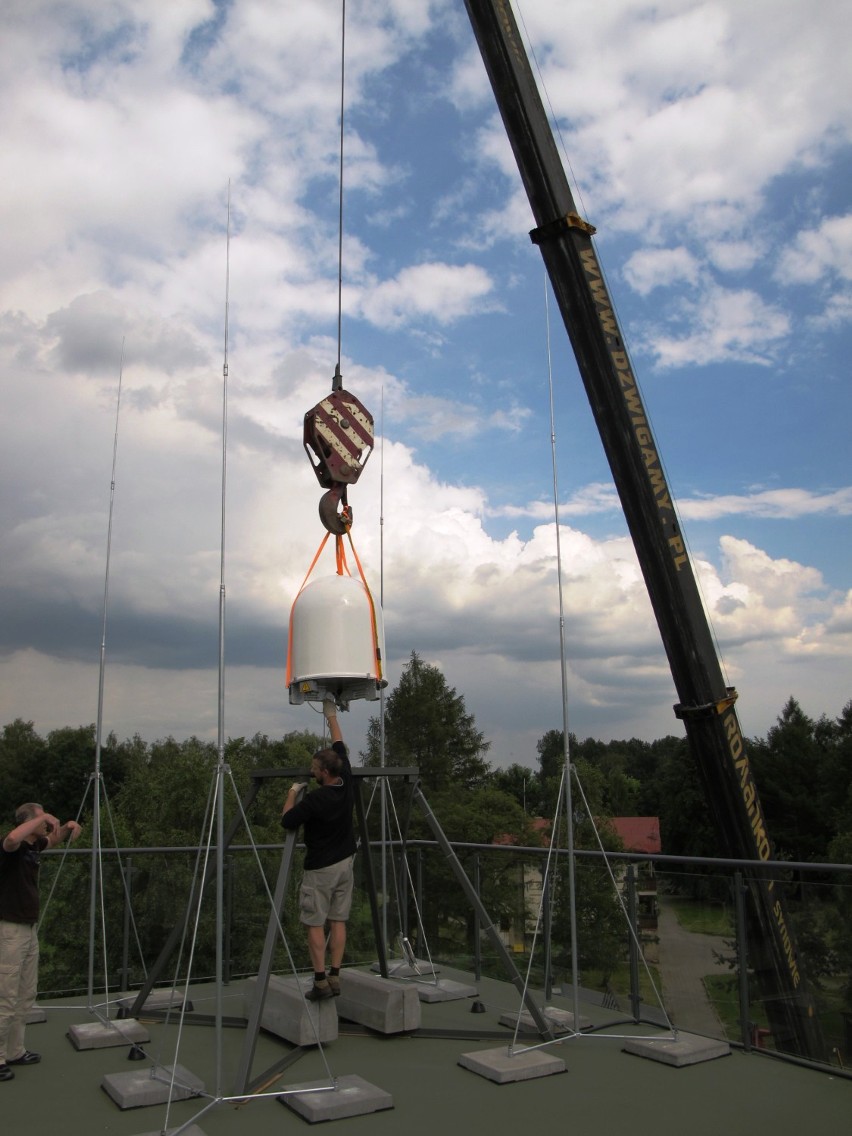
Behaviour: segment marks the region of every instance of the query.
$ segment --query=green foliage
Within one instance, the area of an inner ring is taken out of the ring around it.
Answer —
[[[541,781],[532,769],[516,763],[504,768],[498,768],[493,771],[490,780],[494,787],[509,795],[520,805],[524,812],[533,816],[541,814]]]
[[[42,775],[47,747],[45,741],[36,733],[33,723],[17,719],[4,727],[0,739],[0,801],[4,823],[12,818],[18,805],[31,801],[41,802]]]
[[[226,821],[240,816],[240,803],[258,770],[305,770],[322,739],[308,730],[275,739],[261,734],[227,741],[222,779],[216,746],[194,737],[181,741],[106,738],[99,752],[103,848],[169,848],[160,855],[129,855],[127,864],[106,856],[103,873],[104,906],[112,919],[132,908],[135,924],[130,936],[131,980],[139,982],[174,926],[183,924],[197,866],[193,845],[206,845],[212,827],[215,788],[224,791]],[[493,770],[486,760],[488,744],[460,694],[448,686],[440,670],[412,653],[399,684],[386,701],[385,760],[388,765],[419,768],[426,798],[471,878],[477,872],[486,909],[494,922],[522,926],[535,916],[526,888],[541,862],[516,851],[487,856],[462,846],[506,840],[520,849],[542,839],[532,820],[561,814],[557,844],[565,847],[565,750],[561,729],[544,731],[529,762]],[[697,765],[683,737],[602,742],[568,736],[575,848],[619,847],[605,820],[618,815],[659,815],[664,853],[713,857],[718,850]],[[852,701],[836,719],[811,720],[791,698],[767,738],[751,741],[750,752],[770,834],[781,858],[852,863]],[[67,727],[40,738],[31,723],[17,719],[0,732],[0,799],[8,828],[16,805],[34,799],[64,819],[80,816],[85,829],[77,851],[91,842],[95,752],[94,726]],[[81,973],[80,943],[88,942],[91,858],[56,854],[45,857],[41,895],[52,895],[44,926],[42,970],[48,988],[67,988]],[[796,894],[793,913],[809,975],[826,984],[846,975],[843,996],[852,1009],[852,887],[822,882],[822,888]],[[467,953],[473,940],[473,912],[444,855],[427,850],[413,875],[422,885],[422,911],[415,912],[410,885],[407,909],[394,914],[416,944],[421,916],[430,949]],[[576,873],[579,963],[585,971],[608,974],[622,966],[625,942],[623,919],[608,876],[600,865],[579,857]],[[259,851],[265,884],[252,852],[227,856],[228,885],[235,899],[230,959],[236,973],[256,969],[268,919],[267,887],[273,888],[281,853]],[[256,845],[280,845],[281,779],[265,778],[248,816]],[[553,884],[555,962],[570,966],[567,881],[563,856]],[[361,889],[350,922],[349,956],[368,958],[374,950],[369,904]],[[213,973],[213,896],[206,896],[200,919],[199,973]],[[292,887],[282,917],[299,965],[308,965]],[[104,961],[97,943],[96,973],[116,974],[121,966],[122,939],[112,929]],[[681,871],[680,891],[708,897],[719,877]],[[379,722],[371,720],[365,760],[379,763]],[[431,841],[432,833],[416,809],[407,836]],[[397,854],[393,869],[398,884],[405,872]],[[240,827],[233,843],[248,842],[248,833]]]
[[[684,900],[674,900],[673,904],[679,924],[689,932],[719,936],[731,937],[734,933],[730,909],[722,903],[707,904]]]
[[[852,831],[852,703],[847,704],[839,718],[833,721],[823,717],[816,721],[805,715],[797,701],[791,697],[765,740],[752,740],[750,752],[752,767],[777,858],[816,862],[829,860],[831,843],[845,831]]]
[[[560,776],[565,763],[564,742],[564,731],[550,729],[539,740],[536,746],[539,758],[539,772],[542,783],[547,783],[553,780],[558,780]],[[569,734],[569,744],[571,739]]]

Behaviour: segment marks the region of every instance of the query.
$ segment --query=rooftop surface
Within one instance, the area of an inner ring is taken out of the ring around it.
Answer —
[[[252,1075],[266,1075],[266,1092],[281,1092],[295,1084],[356,1075],[393,1096],[393,1109],[327,1122],[353,1136],[448,1136],[482,1130],[491,1133],[524,1133],[560,1129],[609,1136],[714,1136],[762,1131],[782,1135],[833,1136],[848,1129],[852,1113],[852,1079],[790,1063],[763,1052],[732,1049],[729,1055],[679,1069],[624,1052],[625,1038],[638,1035],[667,1039],[671,1035],[662,1028],[625,1022],[624,1016],[588,1001],[580,1002],[581,1022],[590,1022],[594,1031],[570,1036],[545,1049],[565,1062],[566,1072],[527,1081],[499,1085],[458,1065],[461,1054],[509,1048],[514,1029],[499,1022],[502,1015],[517,1013],[521,997],[512,984],[441,968],[441,978],[475,985],[476,996],[441,1002],[421,1002],[422,1022],[418,1032],[388,1037],[342,1023],[340,1037],[319,1050],[315,1045],[301,1050],[261,1030]],[[15,1080],[0,1085],[4,1133],[62,1132],[64,1136],[103,1133],[125,1136],[170,1131],[191,1121],[208,1136],[234,1132],[254,1136],[315,1128],[272,1095],[249,1101],[229,1100],[243,1044],[244,985],[236,982],[225,988],[223,1019],[223,1026],[145,1020],[151,1040],[144,1046],[146,1061],[131,1062],[129,1045],[78,1051],[66,1036],[69,1026],[96,1020],[82,999],[40,1003],[47,1020],[27,1027],[27,1046],[43,1054],[41,1064],[16,1070]],[[101,1087],[105,1074],[166,1067],[175,1062],[201,1079],[209,1096],[133,1109],[120,1109]],[[192,986],[190,994],[195,1015],[214,1014],[214,986]],[[572,999],[554,994],[546,1005],[572,1010]],[[515,1042],[515,1052],[541,1040],[526,1034]],[[280,1073],[274,1067],[288,1056],[297,1059]],[[485,1007],[474,1014],[474,1001]]]

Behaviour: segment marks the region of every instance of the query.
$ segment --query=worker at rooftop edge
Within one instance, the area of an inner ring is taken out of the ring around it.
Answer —
[[[303,824],[306,849],[303,878],[299,896],[300,920],[306,929],[308,947],[314,972],[314,982],[306,997],[314,1002],[340,994],[339,975],[345,948],[347,927],[353,892],[353,861],[356,845],[353,823],[354,788],[351,768],[333,700],[323,702],[323,713],[328,724],[332,747],[318,751],[311,761],[311,773],[318,786],[296,803],[301,783],[293,783],[283,805],[282,826],[293,831]],[[326,973],[326,922],[329,928],[328,943],[330,967]]]
[[[76,841],[82,829],[76,821],[61,823],[35,802],[20,805],[15,814],[16,826],[5,836],[0,847],[0,1082],[15,1078],[13,1067],[39,1064],[41,1055],[27,1050],[24,1044],[26,1016],[36,998],[39,951],[37,928],[39,913],[38,877],[40,852],[69,838]]]

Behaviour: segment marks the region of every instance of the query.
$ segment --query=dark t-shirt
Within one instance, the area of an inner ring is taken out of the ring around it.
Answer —
[[[306,848],[304,867],[308,870],[330,866],[356,853],[356,845],[352,817],[354,798],[353,778],[346,748],[342,742],[336,742],[331,746],[342,759],[341,784],[320,786],[305,794],[302,800],[281,818],[284,829],[293,830],[304,824],[304,840]]]
[[[0,920],[24,924],[35,924],[39,919],[39,894],[38,889],[39,853],[49,845],[45,836],[38,836],[33,844],[24,841],[12,852],[5,851],[0,842]]]

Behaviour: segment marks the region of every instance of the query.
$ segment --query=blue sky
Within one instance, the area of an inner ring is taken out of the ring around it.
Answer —
[[[114,503],[104,725],[120,735],[216,737],[222,393],[226,204],[231,193],[226,730],[233,736],[313,727],[310,709],[288,707],[283,676],[289,608],[323,533],[316,512],[320,492],[302,449],[302,414],[329,390],[336,359],[340,0],[188,0],[164,6],[155,0],[13,0],[0,14],[5,185],[0,204],[0,341],[4,408],[0,479],[0,720],[32,719],[40,730],[95,720],[118,368],[125,344]],[[679,509],[746,734],[764,735],[792,693],[812,716],[838,714],[849,699],[852,652],[850,406],[852,86],[847,57],[851,16],[842,2],[785,2],[525,0],[519,7],[581,210],[591,222]],[[413,649],[443,670],[492,744],[493,761],[535,763],[535,740],[562,722],[549,387],[553,375],[571,728],[581,736],[651,738],[678,732],[672,683],[596,430],[529,231],[533,225],[461,0],[350,0],[347,5],[342,366],[345,385],[373,411],[383,439],[352,494],[355,542],[374,590],[383,587],[390,683]],[[353,705],[347,731],[357,749],[375,704]]]

